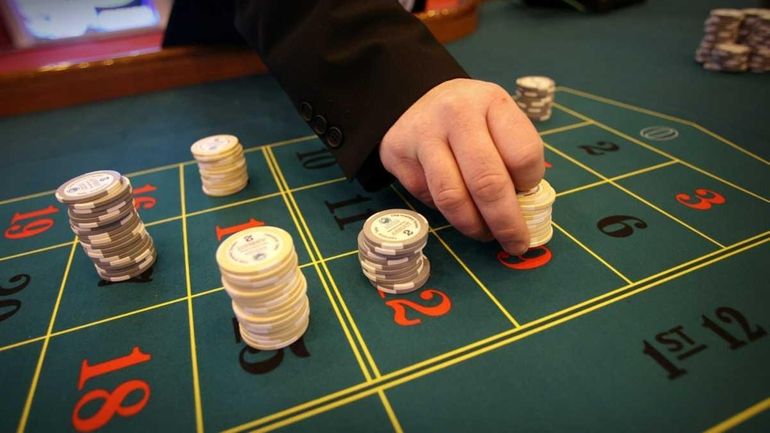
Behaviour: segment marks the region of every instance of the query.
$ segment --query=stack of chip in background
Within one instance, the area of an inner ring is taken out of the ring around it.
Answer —
[[[77,236],[84,251],[92,261],[100,277],[107,281],[125,281],[138,276],[151,267],[155,262],[157,255],[153,242],[134,206],[134,201],[130,181],[117,172],[109,170],[102,170],[84,174],[65,183],[58,188],[55,195],[58,201],[68,206],[68,215],[71,228]]]
[[[232,300],[232,307],[239,324],[242,339],[248,345],[259,350],[276,350],[290,345],[301,337],[309,326],[310,305],[307,295],[307,282],[298,265],[298,259],[291,236],[285,231],[276,227],[263,226],[243,230],[232,235],[219,246],[216,256],[224,288]]]
[[[527,76],[521,77],[516,80],[517,89],[514,98],[519,106],[530,119],[534,121],[545,121],[549,119],[551,115],[552,104],[554,100],[555,88],[555,82],[550,78],[542,76]]]
[[[422,252],[427,242],[429,230],[428,221],[417,212],[403,209],[391,209],[376,213],[368,218],[358,236],[358,256],[363,273],[374,287],[383,292],[394,294],[405,294],[418,289],[426,283],[430,275],[430,263]]]
[[[736,41],[743,17],[743,12],[736,9],[713,9],[704,23],[704,35],[696,52],[695,60],[699,63],[704,63],[709,61],[711,55],[711,51],[718,45],[724,43],[733,43]]]
[[[196,141],[191,147],[191,151],[197,162],[202,184],[202,188],[205,194],[218,197],[236,193],[245,188],[249,180],[243,148],[237,137],[230,135],[214,135]]]
[[[751,53],[749,61],[749,69],[753,72],[759,73],[770,72],[770,9],[748,9],[746,12],[745,24],[742,28],[746,29],[743,35],[743,43],[751,48]]]
[[[551,223],[552,217],[552,208],[556,195],[555,191],[544,178],[537,186],[528,191],[517,193],[518,202],[528,228],[530,235],[530,248],[537,247],[545,244],[551,239],[553,232],[553,228]]]
[[[748,46],[732,43],[721,43],[712,48],[708,59],[703,65],[704,69],[715,71],[738,72],[742,72],[748,70],[749,62],[749,58],[751,50]]]
[[[770,9],[753,9],[713,9],[704,24],[704,35],[695,55],[695,59],[698,63],[702,63],[705,69],[714,71],[739,72],[750,70],[754,72],[770,72]]]

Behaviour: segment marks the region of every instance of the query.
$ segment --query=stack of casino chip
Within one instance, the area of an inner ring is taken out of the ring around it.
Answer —
[[[770,9],[748,9],[746,13],[746,32],[743,42],[751,48],[751,55],[749,59],[749,69],[753,72],[763,73],[764,72],[770,72]]]
[[[556,195],[555,191],[544,178],[537,186],[528,191],[517,193],[518,202],[528,228],[530,235],[530,248],[537,247],[545,244],[551,239],[553,232],[551,221],[552,212],[552,208]]]
[[[555,86],[555,82],[550,78],[542,76],[526,76],[517,79],[516,82],[517,87],[515,95],[515,99],[518,105],[531,120],[538,121],[545,121],[549,119],[551,115],[552,104],[554,100]]]
[[[286,231],[275,227],[263,226],[243,230],[232,235],[221,244],[216,253],[216,258],[221,274],[221,279],[225,290],[232,299],[232,308],[239,324],[242,340],[248,345],[259,350],[275,350],[288,346],[300,338],[308,328],[310,309],[307,293],[307,282],[298,265],[298,259],[291,236]]]
[[[427,242],[429,227],[427,220],[417,212],[403,209],[391,209],[376,213],[368,218],[358,236],[358,256],[363,273],[373,286],[383,292],[393,294],[405,294],[418,289],[426,283],[430,274],[430,263],[422,252]]]
[[[698,48],[695,55],[695,60],[699,63],[705,63],[710,61],[712,50],[720,44],[729,43],[733,43],[737,40],[742,21],[744,16],[743,12],[737,9],[713,9],[704,23],[704,35]]]
[[[131,185],[128,179],[117,172],[109,170],[102,170],[84,174],[65,183],[58,188],[55,195],[58,201],[68,206],[68,215],[71,228],[77,236],[84,251],[93,262],[97,272],[103,280],[115,282],[128,280],[138,276],[151,267],[158,256],[152,238],[147,232],[135,208]]]
[[[770,9],[754,8],[748,8],[740,10],[743,14],[743,19],[740,26],[736,42],[743,44],[749,44],[749,37],[753,32],[756,25],[761,25],[762,18],[760,17],[770,14]]]
[[[703,65],[704,69],[714,71],[737,72],[742,72],[748,70],[749,60],[751,50],[748,46],[732,43],[723,43],[715,46],[711,51],[708,59]]]
[[[230,195],[238,192],[245,188],[249,180],[243,148],[237,137],[230,135],[214,135],[196,141],[191,147],[191,151],[197,162],[202,184],[202,188],[205,194],[217,197]]]

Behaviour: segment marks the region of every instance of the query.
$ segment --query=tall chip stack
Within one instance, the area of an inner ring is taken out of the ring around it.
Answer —
[[[514,97],[518,105],[527,116],[534,121],[545,121],[550,118],[555,91],[555,83],[551,78],[543,76],[525,76],[517,79],[516,82],[517,89]]]
[[[713,71],[732,72],[741,72],[749,70],[753,72],[761,73],[770,71],[770,9],[749,8],[751,9],[713,9],[704,24],[704,35],[695,55],[695,60],[703,65],[704,69]]]
[[[555,191],[544,178],[537,186],[527,191],[517,193],[518,202],[528,228],[530,235],[530,242],[529,247],[532,248],[546,244],[552,238],[553,228],[551,223],[552,219],[552,208],[556,195]]]
[[[713,9],[704,23],[704,35],[696,52],[695,58],[698,63],[707,63],[711,58],[711,52],[719,44],[736,42],[741,24],[744,15],[742,11],[735,9]]]
[[[232,235],[220,244],[216,253],[216,258],[221,274],[221,280],[225,290],[232,300],[232,308],[239,325],[241,338],[247,345],[259,350],[275,350],[291,345],[305,333],[309,326],[310,306],[307,294],[307,282],[298,265],[298,258],[290,234],[278,227],[262,226],[243,230]]]
[[[430,275],[430,262],[423,254],[423,249],[426,245],[429,232],[428,221],[419,213],[404,209],[390,209],[376,213],[368,218],[358,236],[358,256],[363,273],[373,286],[383,292],[393,294],[404,294],[417,290],[426,283]]]
[[[153,241],[135,208],[131,185],[129,180],[116,171],[102,170],[84,174],[66,182],[59,187],[55,194],[58,201],[68,206],[68,216],[71,228],[76,235],[81,246],[93,263],[98,274],[103,280],[114,282],[126,281],[138,276],[150,268],[155,262],[157,254]]]
[[[234,194],[245,188],[249,181],[246,161],[244,155],[243,148],[237,137],[223,134],[206,137],[195,142],[191,147],[191,152],[196,160],[201,178],[203,192],[210,196],[219,197]]]
[[[749,29],[745,37],[745,44],[751,48],[751,54],[749,60],[749,70],[756,73],[761,73],[770,72],[770,9],[751,9],[749,14],[747,14],[747,21],[751,19],[751,24],[747,25]]]

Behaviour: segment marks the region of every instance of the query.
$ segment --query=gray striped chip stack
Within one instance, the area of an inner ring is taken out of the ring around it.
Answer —
[[[429,227],[427,220],[417,212],[403,209],[390,209],[376,213],[368,218],[358,236],[358,257],[363,273],[373,286],[383,292],[393,294],[405,294],[418,289],[426,283],[430,275],[430,262],[422,253],[427,242]]]
[[[246,161],[244,155],[243,147],[236,136],[223,134],[206,137],[195,142],[191,147],[191,152],[196,160],[201,178],[203,192],[210,196],[218,197],[230,195],[238,192],[245,188],[249,181]]]
[[[307,295],[307,282],[298,265],[298,259],[291,236],[285,231],[277,227],[263,226],[243,230],[232,235],[219,245],[216,258],[221,274],[221,280],[225,290],[232,300],[232,308],[239,324],[241,338],[248,345],[259,350],[275,350],[291,345],[303,335],[309,326],[310,305]]]
[[[543,76],[527,76],[516,79],[516,85],[517,87],[514,99],[525,114],[533,121],[547,121],[550,117],[555,91],[555,83],[551,78]]]
[[[70,225],[84,251],[92,261],[99,276],[104,280],[114,282],[125,281],[138,276],[150,268],[155,262],[157,254],[153,241],[135,208],[131,185],[129,180],[116,171],[101,170],[84,174],[66,182],[59,187],[55,194],[58,201],[68,206],[68,214]]]

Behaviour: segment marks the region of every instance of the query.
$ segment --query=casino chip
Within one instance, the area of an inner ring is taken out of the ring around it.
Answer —
[[[552,208],[556,195],[555,191],[544,178],[537,186],[528,191],[517,193],[518,202],[527,225],[530,235],[530,243],[529,247],[532,248],[543,245],[550,241],[553,231],[551,222]]]
[[[197,162],[202,184],[202,188],[205,194],[217,197],[230,195],[241,191],[249,181],[246,162],[242,146],[237,137],[230,135],[214,135],[196,141],[191,147],[191,151]]]
[[[704,69],[715,71],[738,72],[749,70],[760,73],[770,71],[770,9],[762,9],[753,8],[744,10],[732,9],[713,9],[704,24],[704,35],[695,55],[695,60],[703,65]]]
[[[551,115],[552,104],[554,100],[555,86],[555,82],[550,78],[542,76],[527,76],[521,77],[516,80],[517,89],[514,98],[519,106],[530,119],[534,121],[545,121],[549,119]]]
[[[77,236],[82,248],[92,261],[99,276],[104,280],[113,282],[125,281],[138,276],[151,267],[157,258],[157,254],[152,238],[146,230],[135,208],[130,181],[117,172],[109,170],[102,170],[84,174],[66,182],[59,187],[55,194],[58,201],[67,205],[70,227]]]
[[[263,226],[243,230],[232,235],[219,245],[216,256],[224,288],[232,300],[232,308],[238,321],[242,339],[248,345],[259,350],[276,350],[290,345],[300,338],[308,328],[310,311],[306,280],[298,265],[298,259],[291,236],[286,231],[275,227]]]
[[[382,292],[394,294],[405,294],[418,289],[426,283],[430,275],[430,262],[422,253],[429,234],[429,225],[426,219],[417,212],[401,209],[390,209],[376,213],[368,218],[358,236],[358,257],[363,273],[373,286]]]

